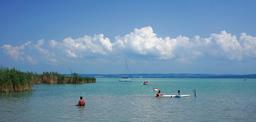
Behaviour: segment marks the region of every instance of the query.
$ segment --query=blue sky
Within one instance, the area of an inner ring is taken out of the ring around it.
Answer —
[[[15,67],[22,70],[26,70],[38,72],[47,71],[56,71],[64,73],[72,72],[87,73],[128,73],[123,62],[127,61],[129,68],[129,73],[225,73],[245,74],[256,72],[256,30],[255,25],[256,19],[255,8],[256,2],[252,0],[235,0],[231,1],[215,0],[158,0],[128,0],[98,0],[72,1],[66,0],[46,1],[28,0],[24,1],[6,0],[0,0],[0,65],[7,67]]]

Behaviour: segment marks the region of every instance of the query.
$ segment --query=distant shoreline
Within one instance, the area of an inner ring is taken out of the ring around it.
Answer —
[[[103,77],[108,78],[119,78],[125,75],[130,77],[133,78],[236,78],[245,79],[256,78],[256,74],[184,74],[186,73],[182,74],[160,74],[154,73],[156,74],[80,74],[80,76],[85,77],[94,77],[99,78]]]

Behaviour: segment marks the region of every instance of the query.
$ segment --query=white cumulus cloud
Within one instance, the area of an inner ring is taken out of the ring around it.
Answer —
[[[191,60],[195,60],[210,57],[212,59],[217,58],[215,59],[223,58],[229,60],[243,60],[249,57],[252,58],[256,58],[256,37],[243,33],[240,35],[235,35],[225,31],[222,31],[218,33],[209,34],[209,36],[203,37],[197,35],[193,37],[189,37],[181,35],[174,37],[167,36],[165,37],[161,37],[156,34],[151,26],[148,26],[140,28],[135,28],[132,32],[122,35],[117,36],[112,40],[102,34],[98,34],[91,36],[86,35],[81,37],[76,38],[68,37],[61,40],[40,40],[34,43],[28,42],[18,46],[8,45],[10,44],[5,44],[1,47],[7,55],[16,60],[21,60],[30,62],[32,64],[36,64],[35,60],[40,56],[44,57],[48,61],[52,63],[60,62],[58,61],[63,60],[82,59],[98,58],[107,57],[113,58],[110,56],[131,55],[137,55],[134,57],[143,57],[147,56],[159,60],[177,60],[183,62],[188,62]],[[134,59],[139,61],[141,59]]]
[[[57,63],[57,58],[56,60],[55,52],[49,50],[51,49],[49,47],[45,47],[46,45],[44,40],[43,39],[39,40],[38,40],[36,44],[33,45],[38,52],[46,59],[48,59],[46,60],[52,63]],[[50,40],[49,44],[51,42]]]
[[[251,36],[245,33],[242,33],[239,39],[244,53],[246,56],[255,57],[256,57],[256,37]]]
[[[62,51],[64,51],[67,55],[67,56],[75,58],[80,57],[82,57],[89,54],[93,54],[97,55],[98,54],[105,55],[111,52],[112,50],[112,43],[111,43],[109,38],[106,37],[102,34],[97,34],[99,35],[89,36],[86,35],[86,36],[78,38],[74,38],[68,37],[61,41],[57,41],[51,40],[49,43],[50,47],[54,48],[58,48]]]
[[[134,29],[134,31],[130,33],[123,36],[120,36],[116,37],[116,41],[114,44],[118,51],[119,50],[126,50],[134,52],[136,54],[147,55],[158,56],[161,58],[165,59],[173,57],[173,49],[174,49],[176,44],[175,41],[177,40],[173,40],[168,37],[163,38],[157,37],[156,33],[154,33],[152,27],[148,26],[140,29]]]
[[[134,31],[128,34],[121,36],[116,37],[115,43],[113,44],[117,50],[123,50],[127,52],[132,52],[139,55],[146,55],[158,57],[160,59],[171,59],[175,58],[179,60],[183,60],[195,59],[200,56],[221,57],[225,57],[231,60],[241,60],[247,56],[256,57],[256,37],[251,36],[244,33],[243,32],[239,38],[237,36],[232,34],[225,31],[221,31],[220,33],[214,33],[207,37],[194,36],[193,38],[186,37],[181,35],[176,37],[158,37],[157,35],[150,26],[149,26],[138,29],[134,29]]]
[[[24,52],[26,49],[27,48],[31,45],[31,44],[30,40],[29,42],[27,42],[21,45],[17,46],[13,46],[8,44],[4,44],[1,48],[5,51],[5,53],[15,60],[17,61],[20,60],[26,61],[31,64],[33,64],[33,65],[37,63],[36,60],[35,60],[29,55]]]
[[[219,34],[212,34],[211,37],[212,39],[224,52],[225,53],[229,56],[228,57],[232,59],[236,59],[241,60],[243,55],[242,48],[239,42],[239,41],[236,36],[231,34],[232,33],[228,33],[225,31],[223,31]]]

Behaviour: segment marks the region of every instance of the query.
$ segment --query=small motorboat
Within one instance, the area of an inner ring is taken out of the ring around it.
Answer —
[[[149,83],[149,81],[145,81],[144,80],[143,85],[148,85]]]

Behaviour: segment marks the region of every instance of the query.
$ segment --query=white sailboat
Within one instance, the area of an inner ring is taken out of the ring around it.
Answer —
[[[119,82],[131,82],[132,80],[133,79],[129,78],[129,72],[127,61],[125,59],[125,69],[128,73],[124,74],[123,75],[119,80]]]
[[[131,82],[133,80],[131,78],[127,77],[121,77],[119,80],[119,82]]]

